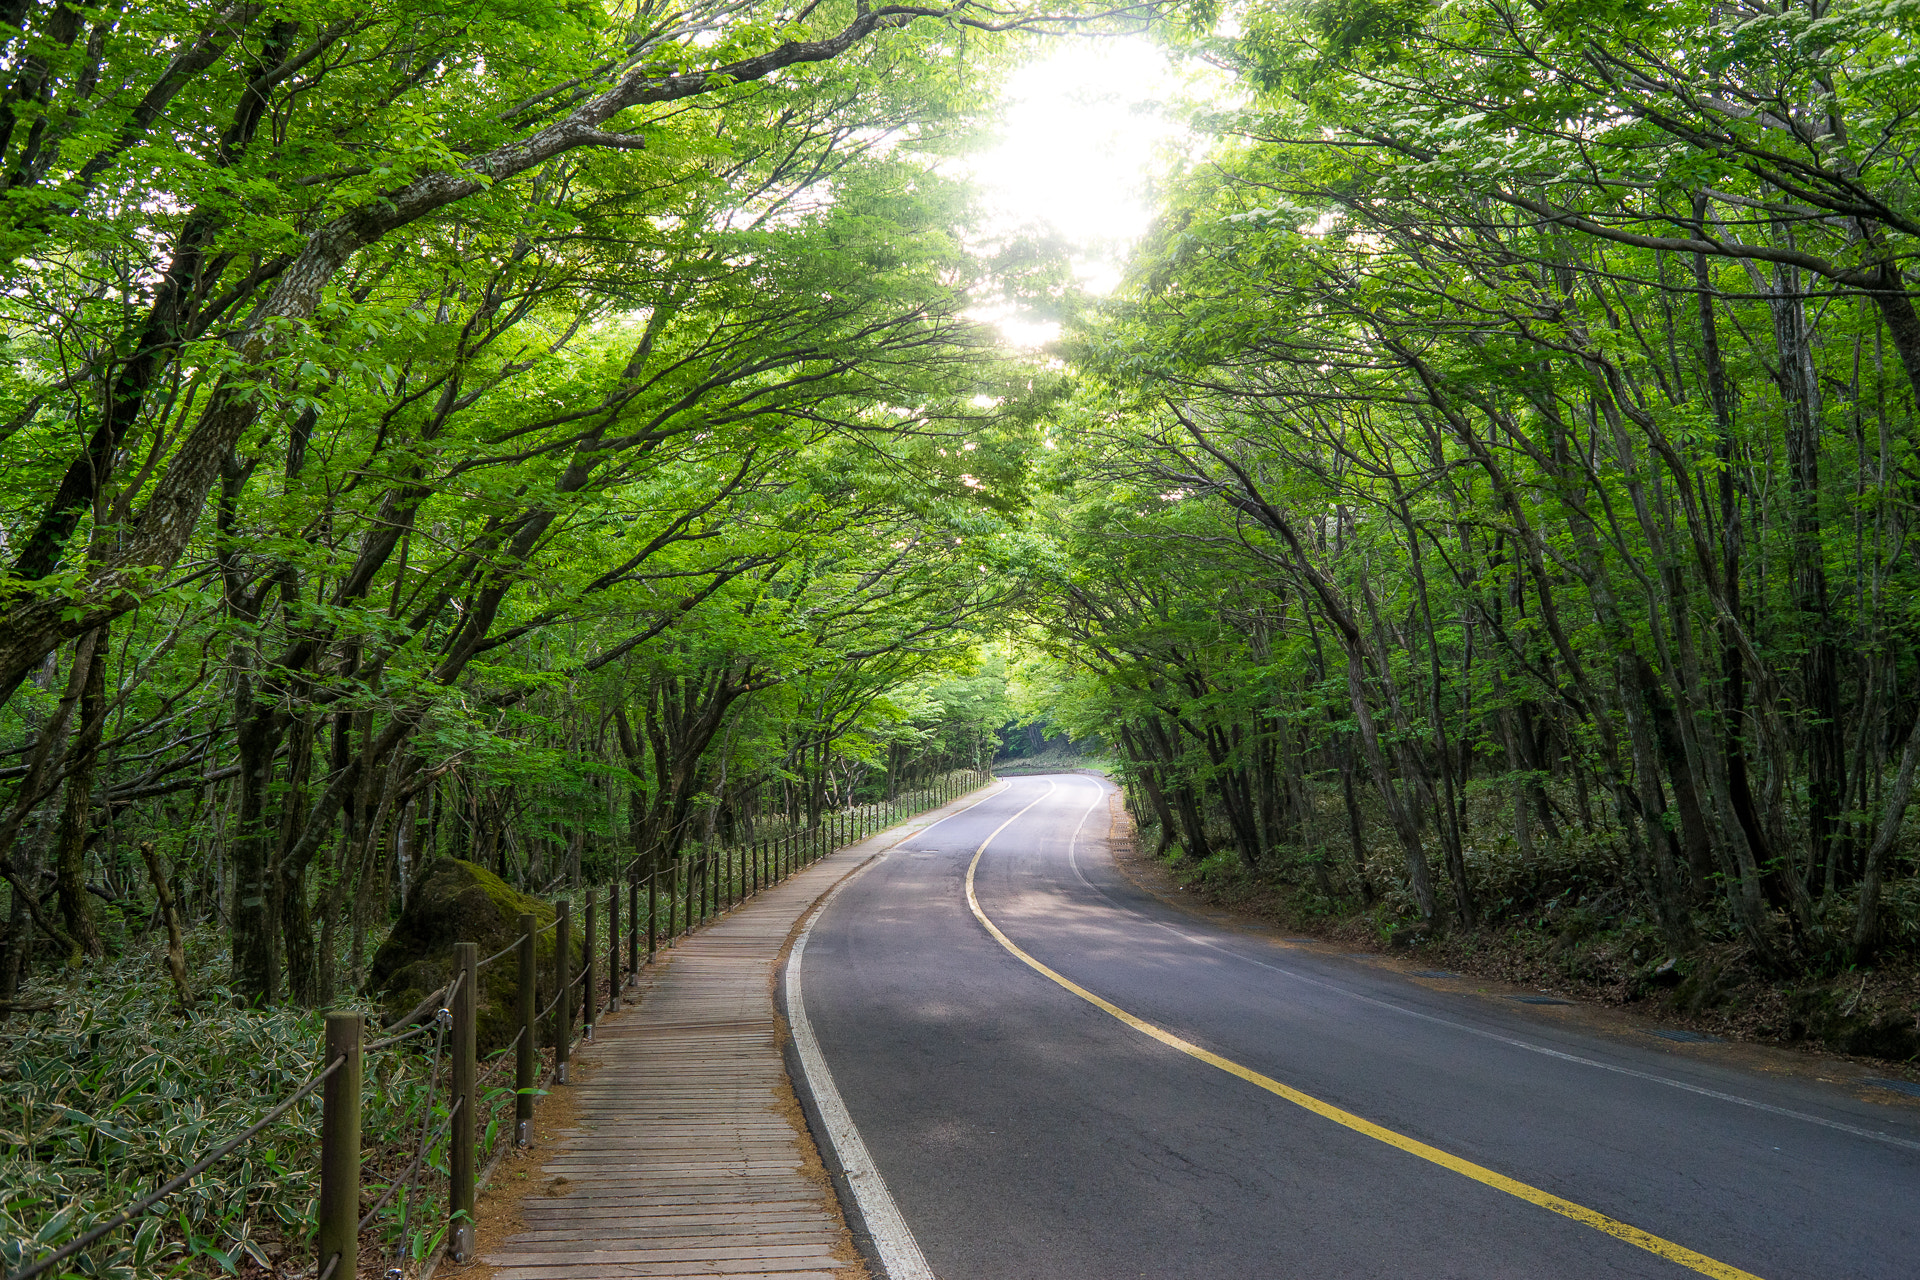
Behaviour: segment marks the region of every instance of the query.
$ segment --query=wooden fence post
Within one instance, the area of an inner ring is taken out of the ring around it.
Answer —
[[[619,883],[617,877],[609,886],[607,899],[608,941],[606,960],[609,990],[607,1009],[609,1013],[618,1010],[620,1003],[619,993],[621,989],[620,945]]]
[[[637,873],[629,878],[628,945],[628,967],[627,980],[629,984],[637,983],[640,964],[638,955],[639,939],[639,898],[640,890],[638,877]],[[652,957],[652,920],[651,915],[653,907],[651,885],[649,879],[647,936],[649,963]]]
[[[583,926],[583,944],[584,980],[582,984],[582,1039],[591,1042],[598,1009],[598,985],[599,963],[596,896],[589,887],[586,892]]]
[[[677,919],[679,904],[681,873],[681,859],[677,857],[671,861],[669,868],[667,938],[667,944],[670,949],[674,947],[677,935]]]
[[[555,1083],[567,1083],[573,1024],[572,978],[570,941],[572,921],[570,900],[559,900],[556,904],[557,915],[555,976],[556,980],[555,1017]]]
[[[653,965],[657,948],[657,892],[658,868],[656,867],[649,873],[647,885],[647,920],[646,929],[647,963]]]
[[[478,944],[461,941],[454,950],[457,985],[451,1005],[451,1055],[449,1188],[450,1252],[456,1262],[465,1263],[472,1255],[475,1236],[473,1215],[476,1191],[477,1052],[476,1031]]]
[[[358,1219],[360,1212],[360,1172],[363,1014],[334,1012],[325,1016],[323,1063],[344,1062],[322,1085],[321,1177],[317,1262],[324,1273],[332,1260],[332,1280],[354,1280],[357,1268]]]
[[[516,1059],[515,1087],[516,1145],[523,1147],[530,1146],[536,1057],[536,964],[535,960],[536,924],[534,914],[522,914],[518,917],[521,934],[518,952],[517,1017],[520,1027]]]

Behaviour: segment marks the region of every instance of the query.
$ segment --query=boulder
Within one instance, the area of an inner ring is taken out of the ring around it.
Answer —
[[[510,946],[519,936],[518,916],[532,913],[541,932],[536,936],[536,1010],[544,1009],[555,998],[557,931],[544,928],[555,920],[556,907],[517,891],[483,867],[459,859],[439,858],[429,863],[408,893],[401,915],[372,960],[368,990],[379,998],[388,1021],[402,1016],[452,976],[455,943],[474,942],[482,960]],[[516,1033],[518,957],[510,951],[482,969],[478,986],[476,1040],[482,1058],[510,1044]],[[584,940],[575,932],[572,971],[577,976],[584,961]],[[539,1029],[539,1044],[551,1043],[556,1019],[550,1016]]]

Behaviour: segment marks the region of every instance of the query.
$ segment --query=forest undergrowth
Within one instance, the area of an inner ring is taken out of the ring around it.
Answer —
[[[35,980],[23,999],[0,1050],[0,1263],[9,1274],[90,1222],[105,1220],[250,1125],[319,1072],[326,1011],[284,1006],[264,1010],[248,1006],[224,986],[197,988],[193,1008],[183,1010],[167,975],[164,943],[142,938],[103,965]],[[157,1208],[101,1242],[86,1274],[108,1277],[187,1275],[258,1277],[298,1274],[311,1263],[311,1238],[320,1188],[320,1095],[316,1091]],[[419,1037],[365,1058],[361,1185],[372,1219],[360,1233],[363,1274],[414,1273],[441,1245],[446,1219],[446,1089],[428,1084],[435,1062],[433,1038]],[[512,1118],[512,1060],[502,1051],[481,1064],[481,1150],[490,1152]],[[204,927],[186,937],[190,973],[218,973],[225,967],[224,937]],[[355,999],[332,1011],[364,1011],[377,1027],[380,1011],[370,999]],[[408,1178],[423,1132],[434,1133],[418,1176]],[[552,1047],[539,1050],[543,1078],[551,1064]]]
[[[1195,860],[1176,843],[1159,854],[1176,882],[1209,905],[1340,944],[1376,948],[1445,969],[1632,1010],[1661,1022],[1739,1040],[1801,1046],[1873,1060],[1920,1081],[1920,851],[1907,844],[1886,887],[1889,937],[1871,966],[1853,965],[1837,955],[1786,975],[1768,968],[1743,941],[1737,924],[1712,899],[1691,914],[1698,946],[1674,955],[1643,900],[1591,872],[1619,856],[1602,836],[1538,844],[1531,857],[1522,857],[1509,836],[1465,843],[1466,863],[1485,910],[1471,926],[1424,927],[1401,880],[1369,878],[1372,894],[1363,893],[1352,862],[1336,867],[1324,851],[1284,845],[1251,869],[1229,848]],[[1830,936],[1844,937],[1852,922],[1846,894],[1821,900],[1822,922]],[[1146,825],[1134,833],[1137,852],[1154,857],[1158,832]],[[1392,866],[1384,849],[1371,866]]]

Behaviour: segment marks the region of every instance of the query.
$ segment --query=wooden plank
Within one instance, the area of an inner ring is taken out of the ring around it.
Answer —
[[[754,1268],[751,1263],[694,1261],[682,1264],[649,1264],[641,1266],[600,1263],[557,1265],[540,1264],[530,1267],[501,1268],[494,1273],[501,1280],[591,1280],[604,1276],[617,1280],[661,1276],[728,1276],[746,1280],[761,1276],[765,1280],[842,1280],[845,1271],[808,1269],[802,1264],[795,1270],[774,1270],[767,1268]]]
[[[781,1213],[742,1213],[722,1208],[714,1212],[666,1217],[626,1216],[601,1218],[592,1225],[572,1230],[571,1235],[595,1238],[641,1234],[678,1237],[710,1229],[719,1236],[739,1235],[741,1229],[813,1235],[838,1229],[829,1215],[812,1210]],[[512,1240],[530,1240],[560,1233],[574,1226],[573,1219],[552,1218],[528,1224],[535,1230],[513,1234]]]
[[[746,1280],[853,1280],[866,1274],[853,1252],[839,1206],[790,1097],[772,995],[776,964],[796,921],[868,853],[850,849],[823,860],[680,941],[641,998],[597,1023],[594,1043],[575,1048],[575,1127],[560,1135],[520,1202],[521,1230],[489,1244],[483,1259],[498,1280],[598,1280],[602,1277],[725,1276]]]

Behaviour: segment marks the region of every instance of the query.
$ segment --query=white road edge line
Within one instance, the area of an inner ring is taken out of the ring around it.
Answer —
[[[869,1232],[887,1280],[937,1280],[890,1193],[842,1099],[806,1013],[801,980],[802,959],[812,928],[837,896],[864,871],[884,859],[884,850],[843,880],[817,904],[796,936],[785,966],[785,992],[788,1021],[808,1089],[818,1109],[830,1143]],[[1004,787],[895,841],[918,835],[1008,789]]]
[[[858,876],[858,872],[842,881],[821,902],[797,935],[787,960],[785,978],[787,1014],[802,1070],[837,1160],[851,1190],[888,1280],[936,1280],[845,1106],[806,1013],[801,980],[803,954],[813,926],[834,898]],[[876,855],[861,871],[881,861]]]
[[[1357,992],[1338,984],[1314,978],[1250,956],[1129,908],[1090,880],[1077,862],[1076,849],[1080,826],[1076,829],[1068,850],[1068,863],[1082,884],[1106,900],[1117,910],[1125,912],[1182,940],[1285,977],[1290,980],[1323,989],[1389,1011],[1558,1060],[1648,1082],[1781,1117],[1792,1119],[1908,1150],[1920,1150],[1920,1143],[1882,1130],[1873,1130],[1748,1098],[1654,1073],[1600,1061],[1441,1017]],[[1081,827],[1097,805],[1098,800],[1081,819]]]

